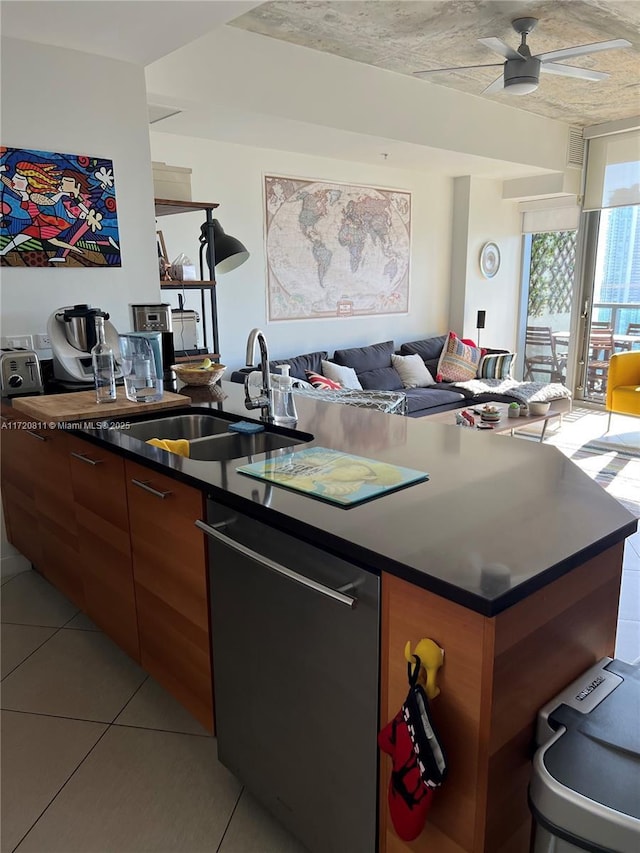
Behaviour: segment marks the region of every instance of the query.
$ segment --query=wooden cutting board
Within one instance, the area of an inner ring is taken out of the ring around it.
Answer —
[[[189,397],[165,391],[161,401],[146,403],[133,403],[126,398],[124,388],[117,388],[117,400],[112,403],[97,404],[94,390],[63,394],[13,398],[12,408],[28,415],[41,422],[99,421],[122,416],[130,417],[141,414],[179,407],[188,407],[191,402]]]

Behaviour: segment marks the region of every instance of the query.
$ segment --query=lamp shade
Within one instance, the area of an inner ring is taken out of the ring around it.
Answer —
[[[213,226],[215,267],[215,273],[224,274],[231,271],[239,266],[249,258],[250,254],[242,243],[235,237],[227,235],[217,219],[213,219]]]

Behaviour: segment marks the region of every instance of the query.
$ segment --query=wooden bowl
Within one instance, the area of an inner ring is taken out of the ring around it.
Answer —
[[[221,378],[226,370],[226,366],[222,364],[213,364],[207,368],[203,368],[195,364],[177,364],[171,366],[171,370],[175,372],[178,378],[182,382],[186,385],[197,386],[204,386],[211,385]]]

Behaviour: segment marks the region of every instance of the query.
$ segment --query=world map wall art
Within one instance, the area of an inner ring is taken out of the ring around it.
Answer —
[[[121,258],[113,168],[112,160],[95,157],[4,147],[0,147],[0,265],[15,267],[121,267]]]
[[[411,193],[395,190],[267,175],[264,184],[266,241],[268,320],[274,321],[408,313],[411,236]]]

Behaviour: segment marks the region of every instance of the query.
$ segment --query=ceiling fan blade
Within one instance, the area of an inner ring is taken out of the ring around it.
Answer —
[[[507,59],[524,59],[520,54],[504,41],[498,38],[479,38],[479,42]]]
[[[543,63],[540,68],[541,72],[582,79],[593,81],[598,81],[606,79],[610,76],[608,73],[595,71],[593,70],[553,63]]]
[[[497,67],[502,65],[502,63],[491,63],[493,64],[483,65],[461,66],[456,67],[442,68],[413,72],[413,75],[419,77],[424,77],[428,75],[441,72],[466,70],[480,68]]]
[[[492,94],[504,90],[504,75],[501,75],[480,93],[481,95],[488,94]]]
[[[631,43],[625,39],[616,39],[608,41],[571,47],[548,52],[542,54],[538,54],[535,58],[539,59],[542,63],[559,59],[568,59],[574,57],[611,49],[631,47]]]

